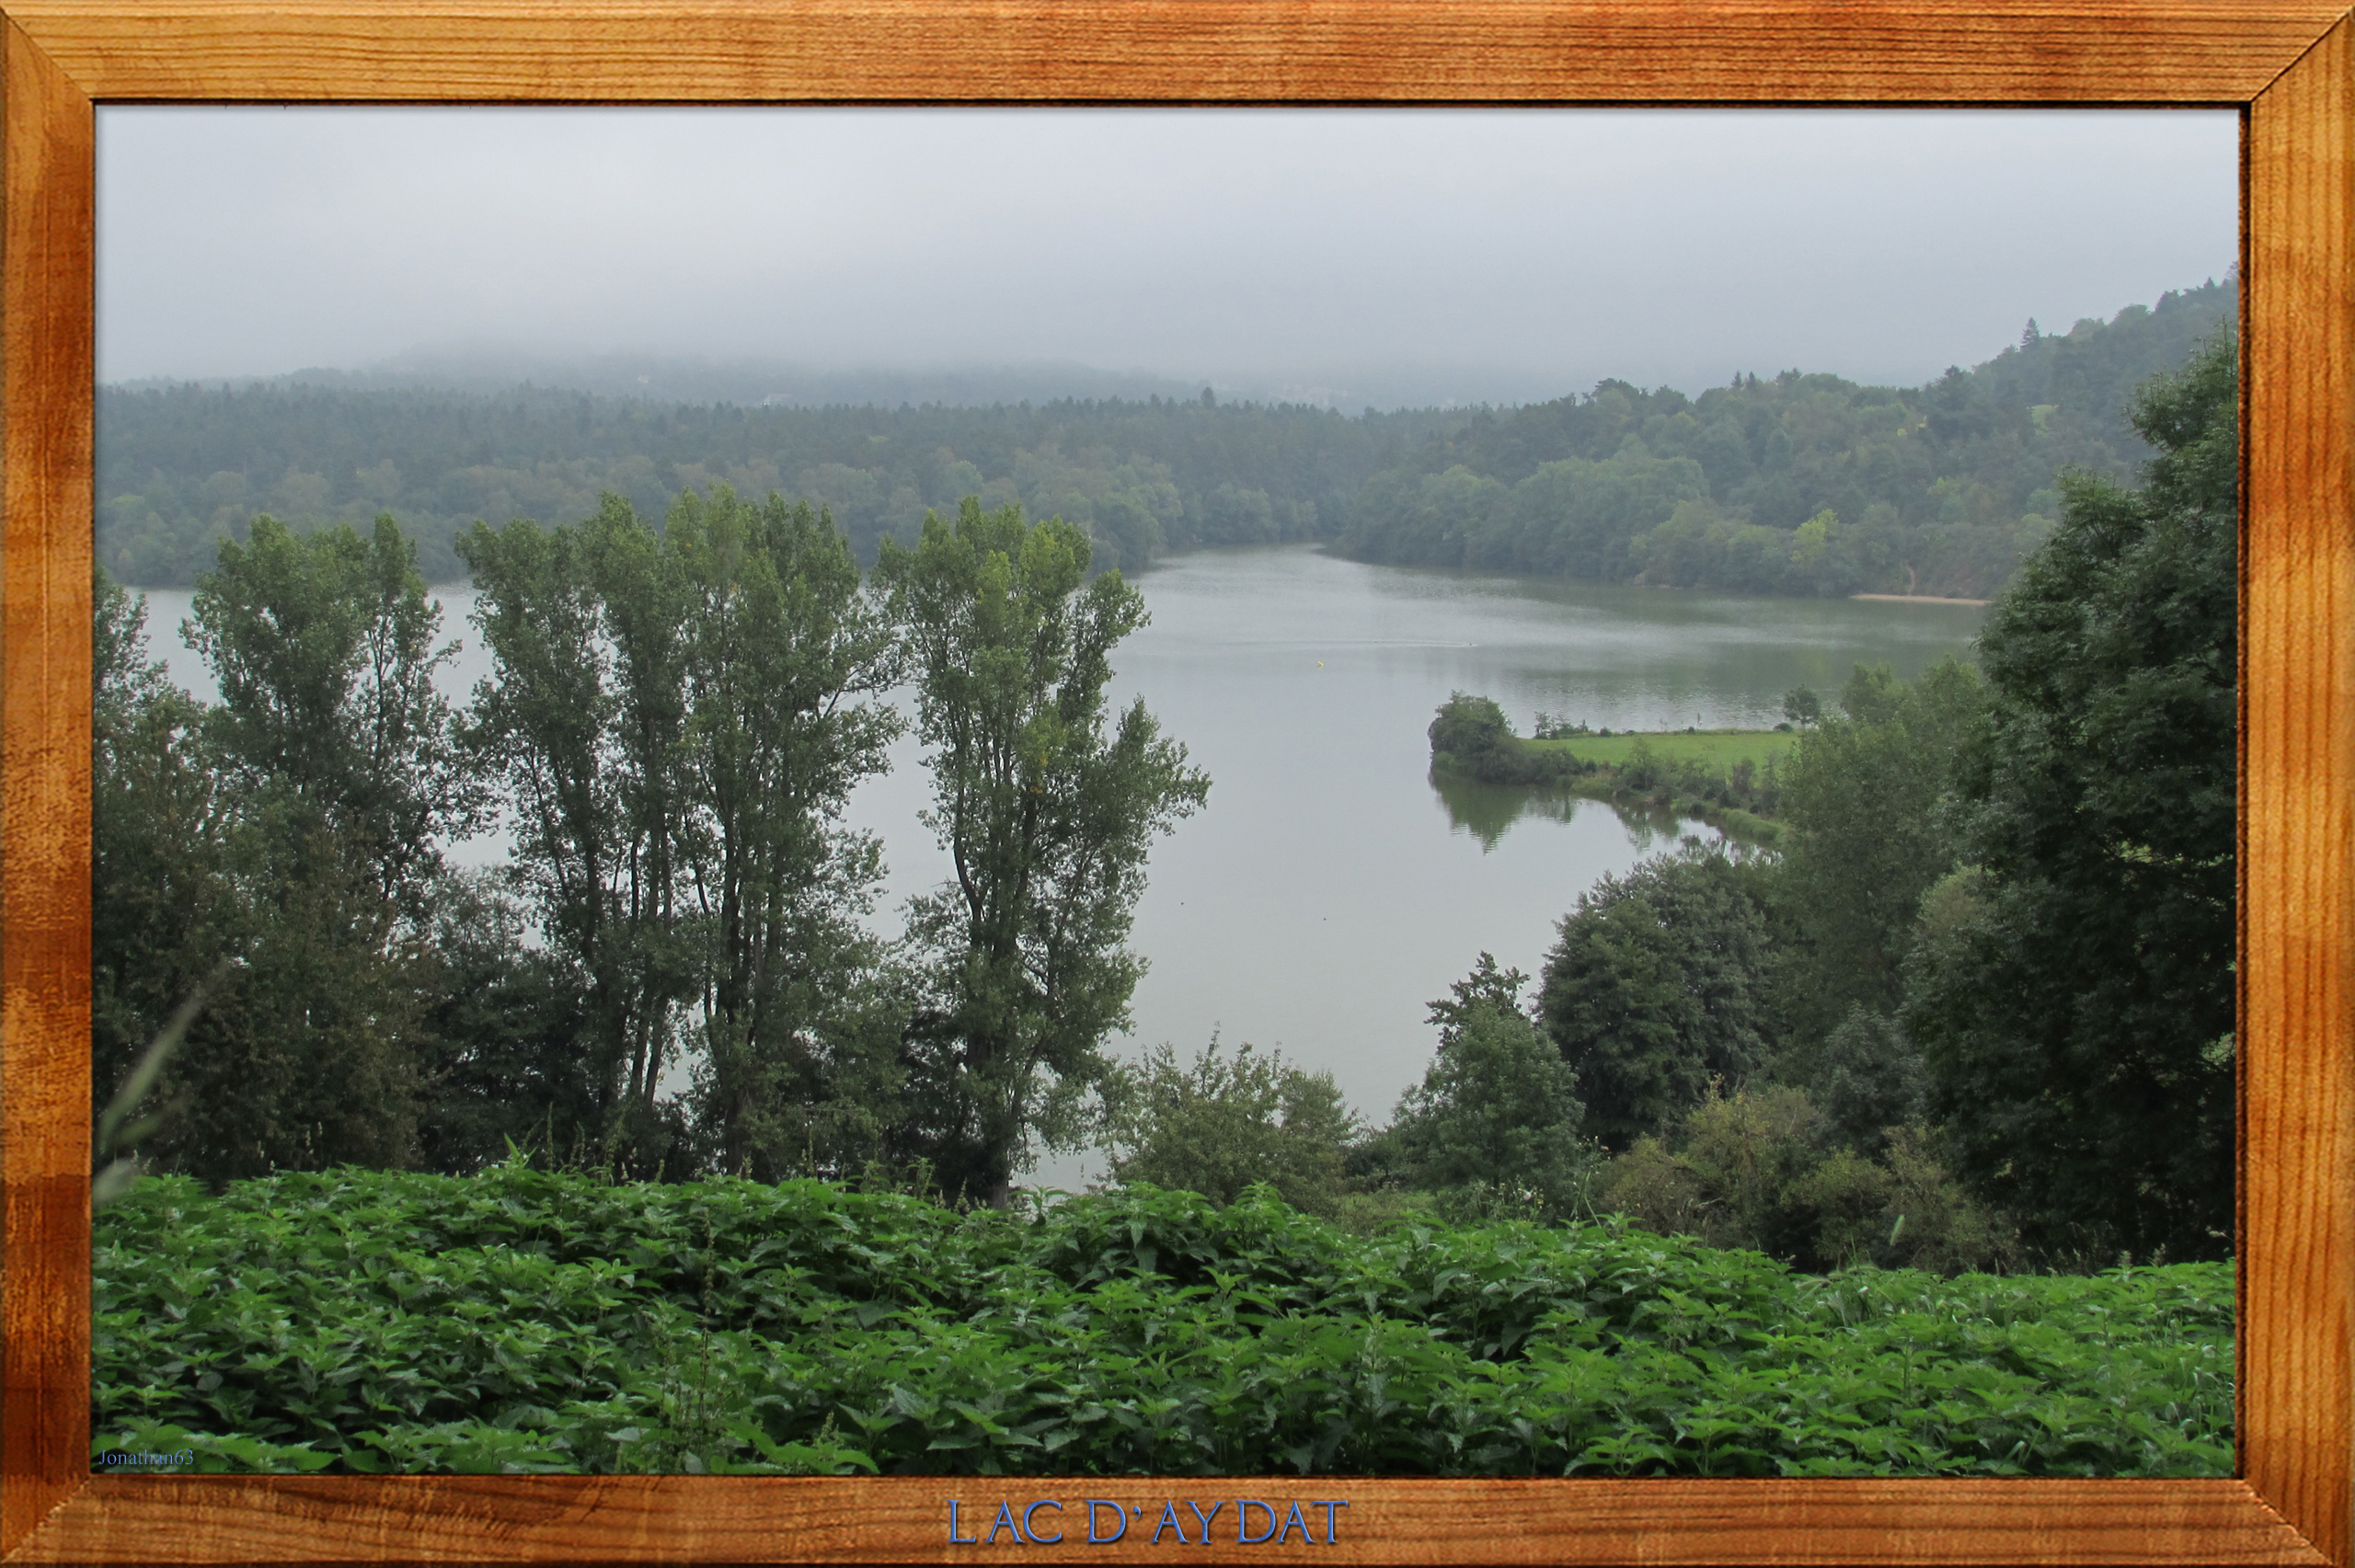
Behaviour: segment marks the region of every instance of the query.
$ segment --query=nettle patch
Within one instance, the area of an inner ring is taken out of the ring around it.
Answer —
[[[236,1183],[216,1197],[190,1179],[153,1179],[96,1221],[93,1454],[158,1456],[142,1469],[286,1471],[1090,1474],[2228,1475],[2232,1461],[2233,1275],[2229,1264],[2121,1269],[2095,1276],[1937,1276],[1900,1270],[1801,1276],[1764,1257],[1612,1226],[1413,1225],[1368,1240],[1297,1213],[1261,1187],[1230,1207],[1144,1186],[1022,1213],[968,1212],[810,1181],[625,1185],[509,1167],[465,1178],[346,1170]]]

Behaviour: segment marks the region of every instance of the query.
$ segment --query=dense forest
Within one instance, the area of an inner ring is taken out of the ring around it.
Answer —
[[[477,521],[580,521],[611,491],[656,517],[681,490],[724,482],[750,497],[775,490],[829,511],[867,563],[885,536],[913,544],[926,509],[951,511],[965,495],[1072,521],[1092,538],[1096,567],[1138,568],[1166,551],[1316,538],[1363,559],[1777,593],[1919,592],[1986,597],[2053,526],[2063,468],[2124,481],[2150,452],[2123,418],[2135,384],[2183,361],[2193,341],[2233,317],[2236,295],[2229,277],[2051,335],[2029,328],[1993,360],[1917,388],[1864,387],[1826,373],[1743,374],[1696,397],[1607,381],[1589,394],[1508,410],[1367,412],[1157,397],[973,406],[809,407],[670,404],[525,387],[497,395],[297,383],[100,390],[98,488],[99,559],[119,580],[150,586],[189,583],[261,512],[301,531],[391,513],[417,544],[421,572],[435,582],[465,574],[454,541]]]
[[[680,491],[725,482],[749,497],[776,491],[826,509],[867,564],[885,537],[913,544],[927,509],[951,513],[967,495],[993,509],[1018,501],[1032,517],[1061,516],[1090,534],[1097,568],[1136,568],[1166,550],[1324,537],[1367,475],[1462,417],[1430,411],[1346,418],[1327,409],[1155,399],[987,406],[774,408],[668,405],[532,389],[494,395],[293,386],[101,393],[99,551],[110,573],[143,586],[189,582],[258,511],[297,529],[391,513],[416,542],[429,581],[465,576],[452,541],[477,520],[580,521],[610,491],[658,518]]]

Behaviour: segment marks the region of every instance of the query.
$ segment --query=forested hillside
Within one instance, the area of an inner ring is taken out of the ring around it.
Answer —
[[[1421,410],[1347,417],[1324,408],[1155,398],[955,407],[754,407],[655,403],[525,387],[497,395],[281,383],[100,391],[98,537],[101,562],[121,581],[185,585],[261,511],[304,530],[392,512],[415,541],[429,579],[464,575],[451,541],[477,521],[580,521],[612,490],[655,516],[681,491],[724,481],[755,498],[773,490],[830,509],[865,562],[886,535],[912,543],[926,509],[950,513],[964,496],[1066,518],[1093,535],[1096,565],[1135,569],[1166,550],[1320,538],[1366,559],[1805,595],[1887,590],[1986,596],[2005,580],[2058,515],[2057,471],[2074,465],[2122,480],[2149,454],[2121,414],[2133,385],[2184,361],[2193,341],[2232,315],[2229,277],[2049,336],[2031,329],[1991,361],[1914,389],[1860,386],[1827,373],[1741,376],[1696,398],[1607,381],[1590,394],[1508,410]]]
[[[1362,559],[1775,593],[1913,592],[1988,597],[2050,532],[2060,508],[2056,474],[2072,467],[2121,481],[2151,455],[2123,415],[2134,388],[2151,374],[2183,364],[2195,340],[2233,318],[2235,292],[2229,278],[2051,336],[2029,323],[2019,343],[1970,372],[1957,368],[1918,390],[1860,386],[1829,374],[1746,375],[1696,398],[1607,381],[1590,395],[1504,412],[1482,412],[1371,479],[1356,498],[1340,544]]]
[[[570,523],[595,513],[602,491],[623,494],[644,514],[660,518],[682,490],[724,482],[753,499],[775,491],[827,508],[867,564],[885,535],[913,544],[927,509],[948,516],[971,495],[990,509],[1017,499],[1035,519],[1059,514],[1091,532],[1097,566],[1134,569],[1166,550],[1326,537],[1368,474],[1405,457],[1463,414],[1434,411],[1346,418],[1323,408],[1155,400],[1060,402],[1038,406],[788,408],[666,405],[524,387],[500,395],[293,385],[100,392],[98,544],[101,561],[117,578],[141,587],[187,583],[212,564],[220,538],[239,536],[254,513],[266,511],[297,529],[337,521],[362,526],[388,510],[419,545],[419,566],[431,581],[464,577],[451,541],[477,521]]]

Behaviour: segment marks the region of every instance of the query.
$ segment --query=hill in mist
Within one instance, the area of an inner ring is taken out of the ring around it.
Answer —
[[[1166,553],[1209,545],[1318,539],[1365,559],[1769,592],[1925,591],[1982,596],[2001,584],[2056,516],[2055,474],[2071,465],[2126,480],[2147,453],[2122,417],[2134,387],[2232,318],[2236,295],[2229,277],[2054,334],[2032,329],[1981,364],[1914,388],[1864,386],[1821,372],[1743,376],[1694,396],[1614,381],[1545,401],[1343,413],[1323,396],[1241,398],[1189,382],[1065,365],[984,371],[794,372],[775,363],[605,358],[535,364],[528,385],[491,381],[520,367],[495,360],[321,373],[233,384],[105,387],[98,397],[99,560],[133,584],[186,584],[261,511],[303,528],[392,513],[419,543],[421,567],[439,581],[463,575],[449,541],[476,519],[571,521],[612,489],[658,517],[683,488],[723,483],[827,506],[863,557],[968,495],[1066,516],[1096,537],[1098,565],[1137,569]],[[555,385],[559,371],[599,385]]]

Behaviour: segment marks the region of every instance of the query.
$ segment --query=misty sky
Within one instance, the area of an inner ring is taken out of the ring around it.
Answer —
[[[212,109],[114,107],[99,110],[99,377],[262,375],[461,345],[745,357],[855,368],[1065,361],[1202,380],[1260,395],[1412,383],[1433,397],[1511,401],[1585,389],[1604,375],[1696,391],[1743,371],[1828,370],[1867,383],[1913,383],[1994,355],[2033,315],[2048,331],[2223,274],[2236,249],[2237,118],[2229,111]]]

